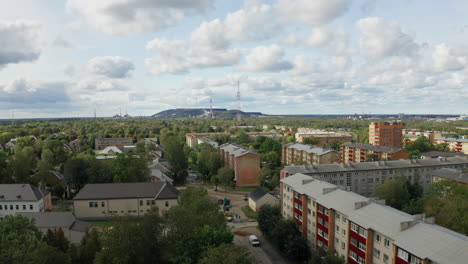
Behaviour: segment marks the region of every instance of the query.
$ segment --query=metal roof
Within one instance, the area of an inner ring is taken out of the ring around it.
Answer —
[[[232,154],[236,157],[238,157],[247,154],[253,154],[258,156],[258,154],[254,151],[243,146],[241,146],[236,144],[228,143],[227,143],[220,146],[219,149],[221,149]]]
[[[443,168],[432,172],[432,175],[442,178],[449,179],[462,183],[468,184],[468,171],[459,170],[448,168]]]
[[[300,151],[304,151],[308,153],[313,153],[319,155],[321,155],[329,153],[335,151],[332,149],[327,149],[320,147],[312,145],[298,143],[295,143],[291,144],[287,144],[287,148],[291,149],[295,149]]]
[[[46,196],[50,192],[29,184],[0,184],[0,201],[37,201],[41,199]]]
[[[84,232],[87,228],[93,227],[91,223],[76,220],[74,215],[70,212],[23,212],[17,214],[34,220],[35,225],[39,228],[57,228],[70,229]]]
[[[116,183],[94,184],[88,184],[84,186],[74,198],[73,200],[82,200],[105,199],[114,199],[137,198],[148,198],[152,197],[158,199],[177,199],[178,195],[177,190],[171,184],[167,184],[164,182],[140,182],[136,183]]]
[[[341,146],[370,150],[377,152],[394,153],[404,150],[401,148],[396,148],[384,146],[375,146],[371,144],[357,143],[349,142],[347,142],[341,145]]]
[[[248,197],[252,199],[254,201],[256,201],[263,197],[263,196],[269,194],[263,188],[259,187],[258,187],[253,191],[249,192]]]

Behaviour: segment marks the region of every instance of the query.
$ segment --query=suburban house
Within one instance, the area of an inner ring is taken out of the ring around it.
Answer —
[[[282,150],[282,163],[287,165],[296,164],[331,164],[329,163],[339,162],[341,158],[340,153],[332,149],[323,148],[318,146],[292,142],[287,144],[283,145]]]
[[[103,150],[107,147],[110,146],[115,146],[121,150],[123,151],[125,145],[126,146],[133,146],[133,138],[129,137],[130,138],[96,138],[95,141],[95,149],[98,150]]]
[[[32,185],[28,184],[0,184],[0,220],[9,215],[14,215],[20,212],[44,212],[52,209],[51,197],[51,193],[47,191]]]
[[[158,207],[160,212],[164,211],[177,204],[178,192],[174,186],[165,182],[140,182],[136,183],[116,183],[94,184],[88,184],[83,187],[73,199],[74,214],[79,219],[92,220],[107,219],[113,216],[121,216],[128,215],[137,217],[142,216],[148,212],[154,207]]]
[[[220,155],[225,167],[229,168],[233,170],[235,174],[235,180],[236,186],[258,186],[257,178],[260,174],[260,156],[254,152],[254,151],[239,145],[227,143],[219,146]]]
[[[45,234],[49,230],[55,230],[62,229],[66,238],[72,243],[79,244],[84,236],[87,230],[91,228],[92,224],[88,222],[81,221],[76,219],[72,212],[22,212],[18,214],[33,220],[35,225],[41,232]]]
[[[267,192],[262,188],[258,187],[257,189],[253,191],[248,194],[248,203],[250,208],[255,211],[259,211],[259,210],[263,205],[268,204],[273,206],[278,205],[279,205],[279,199],[276,197]]]
[[[362,162],[382,160],[389,160],[410,159],[409,152],[401,148],[382,146],[377,146],[370,144],[348,142],[341,145],[341,163],[352,162]],[[374,157],[371,160],[370,157]]]

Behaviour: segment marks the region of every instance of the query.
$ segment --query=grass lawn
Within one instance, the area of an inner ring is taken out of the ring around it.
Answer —
[[[109,221],[101,220],[97,220],[93,221],[87,221],[93,224],[95,226],[100,227],[104,227],[108,225],[109,223]]]
[[[249,192],[254,191],[257,187],[238,187],[240,188],[235,189],[240,191]]]
[[[257,219],[258,215],[258,213],[254,211],[247,205],[241,208],[243,212],[244,212],[246,216],[250,218]]]

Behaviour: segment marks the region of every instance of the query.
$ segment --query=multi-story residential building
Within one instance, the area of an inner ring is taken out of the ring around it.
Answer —
[[[430,142],[434,143],[436,137],[448,137],[452,136],[457,133],[453,132],[433,131],[423,131],[411,129],[404,129],[403,128],[402,133],[404,140],[406,143],[410,143],[415,141],[419,138],[423,136],[429,139]]]
[[[296,164],[327,164],[341,161],[340,160],[340,153],[332,149],[327,149],[317,146],[298,143],[289,143],[282,146],[282,163],[287,165]]]
[[[317,142],[317,144],[322,144],[336,142],[345,142],[353,140],[353,134],[346,132],[335,132],[323,131],[319,131],[317,132],[306,132],[296,133],[295,135],[296,141],[302,143],[305,138],[308,138],[313,137]]]
[[[260,156],[254,152],[254,151],[239,145],[226,143],[219,147],[220,155],[225,167],[231,168],[235,174],[235,182],[236,186],[254,186],[258,185],[257,179],[260,174]]]
[[[211,137],[227,135],[227,133],[223,132],[212,132],[210,133],[187,133],[186,136],[186,143],[189,147],[193,148],[197,146],[199,143],[199,139],[202,138],[207,138]]]
[[[397,176],[404,176],[411,182],[419,181],[419,183],[425,190],[430,186],[431,182],[432,172],[438,169],[445,168],[463,169],[468,167],[468,157],[458,156],[436,159],[418,159],[390,161],[382,161],[355,163],[325,164],[313,165],[295,165],[285,166],[280,172],[280,179],[285,178],[296,173],[302,173],[319,180],[326,181],[364,196],[370,196],[376,186],[383,183],[387,180],[391,180]]]
[[[458,183],[463,184],[468,184],[468,170],[466,169],[457,169],[447,168],[443,168],[432,172],[431,184],[432,183],[437,182],[443,180],[452,180]]]
[[[307,175],[298,173],[282,180],[280,185],[281,199],[281,209],[283,217],[291,218],[298,223],[302,234],[312,248],[318,251],[341,256],[350,264],[445,264],[464,264],[468,258],[468,237],[434,224],[434,218],[425,218],[423,214],[413,216],[384,205],[384,201],[373,200],[348,191],[341,190],[336,185],[314,179]]]
[[[111,146],[115,146],[121,150],[123,151],[125,146],[133,146],[133,138],[129,137],[130,138],[96,138],[95,141],[95,149],[98,150],[103,150],[107,147]]]
[[[52,209],[51,196],[50,192],[29,184],[0,184],[0,220],[9,215],[14,215],[20,212],[44,212]]]
[[[429,159],[438,158],[449,157],[460,156],[464,156],[468,157],[468,154],[464,154],[459,152],[453,152],[435,151],[427,151],[429,152],[425,152],[421,153],[421,159]]]
[[[390,160],[409,159],[409,152],[403,149],[399,148],[395,148],[383,146],[376,146],[369,144],[347,142],[341,145],[341,162],[361,162],[381,160]],[[371,156],[373,160],[368,160]]]
[[[96,219],[107,219],[113,216],[121,216],[128,215],[137,217],[142,216],[148,212],[154,207],[158,208],[160,213],[177,204],[178,193],[174,186],[165,182],[141,182],[137,183],[119,183],[89,184],[85,185],[76,195],[73,200],[73,208],[75,216],[79,219],[87,219],[91,220]]]
[[[385,122],[381,122],[377,123],[373,122],[369,126],[369,143],[373,145],[380,146],[384,146],[398,148],[402,148],[402,139],[403,141],[402,134],[403,124],[400,122],[391,122],[393,123]]]
[[[447,145],[450,149],[451,151],[463,153],[468,154],[468,139],[458,138],[436,137],[438,138],[435,138],[435,143],[438,144],[442,144],[440,143]]]

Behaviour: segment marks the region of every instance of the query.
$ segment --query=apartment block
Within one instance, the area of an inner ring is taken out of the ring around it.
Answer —
[[[356,143],[348,142],[341,145],[341,162],[365,162],[369,161],[370,156],[372,155],[374,160],[370,160],[370,161],[381,160],[390,160],[409,159],[409,152],[405,150],[400,148],[396,148],[381,146],[375,146],[370,144]]]
[[[119,183],[89,184],[85,185],[75,196],[73,200],[73,210],[75,215],[78,219],[89,220],[93,220],[108,219],[113,216],[123,216],[127,215],[137,217],[142,216],[147,213],[155,207],[158,207],[160,213],[168,209],[177,204],[178,197],[178,193],[174,186],[165,182],[138,182],[136,183]]]
[[[29,184],[0,184],[0,220],[9,215],[14,215],[18,213],[27,212],[44,212],[52,209],[51,194],[50,192]]]
[[[299,226],[303,236],[311,247],[315,250],[344,257],[349,264],[440,264],[445,263],[456,264],[466,263],[468,257],[468,237],[434,224],[434,219],[427,218],[423,215],[410,215],[384,205],[384,201],[370,199],[348,191],[343,190],[334,184],[314,179],[307,175],[298,173],[281,180],[280,188],[281,192],[281,210],[283,217],[293,219]]]
[[[293,165],[285,166],[280,172],[280,178],[282,179],[297,173],[302,173],[318,180],[325,181],[338,186],[341,188],[366,196],[370,196],[376,186],[383,183],[387,180],[391,180],[395,177],[400,176],[404,176],[411,182],[419,181],[419,183],[426,191],[431,183],[432,172],[441,168],[464,169],[468,168],[468,157],[464,156],[457,156],[437,159],[417,159],[409,160],[381,161],[354,163],[324,164],[314,165]]]
[[[440,143],[447,145],[450,149],[451,151],[456,152],[467,154],[468,154],[468,139],[458,138],[436,137],[438,138],[435,138],[435,143],[438,144],[442,144]]]
[[[133,146],[133,138],[129,137],[130,138],[96,138],[95,141],[95,149],[98,150],[103,150],[107,147],[111,146],[115,146],[121,150],[122,151],[123,151],[125,146]]]
[[[402,134],[403,124],[400,122],[381,122],[377,123],[373,121],[369,126],[369,143],[373,145],[380,146],[384,146],[398,148],[402,148],[402,139],[403,141]]]
[[[467,169],[463,170],[459,169],[443,168],[444,169],[437,170],[432,173],[431,183],[434,183],[443,180],[452,180],[460,184],[468,184],[468,171]]]
[[[340,153],[332,149],[328,149],[317,146],[298,143],[289,143],[282,146],[282,163],[287,165],[296,164],[325,164],[332,163],[340,161]]]
[[[240,145],[227,143],[219,146],[220,155],[225,167],[231,168],[235,174],[235,182],[236,186],[257,186],[258,184],[257,179],[260,174],[260,156],[253,151]]]
[[[313,137],[318,143],[316,144],[323,144],[335,142],[345,142],[353,140],[353,134],[346,132],[336,132],[322,131],[318,131],[316,132],[306,132],[296,133],[295,136],[297,142],[302,143],[305,138],[308,138]]]
[[[435,138],[440,137],[448,137],[452,136],[457,133],[453,132],[433,131],[423,131],[412,129],[403,129],[402,132],[404,140],[406,143],[410,143],[415,141],[419,138],[423,136],[429,139],[429,141],[433,143],[435,142]]]

